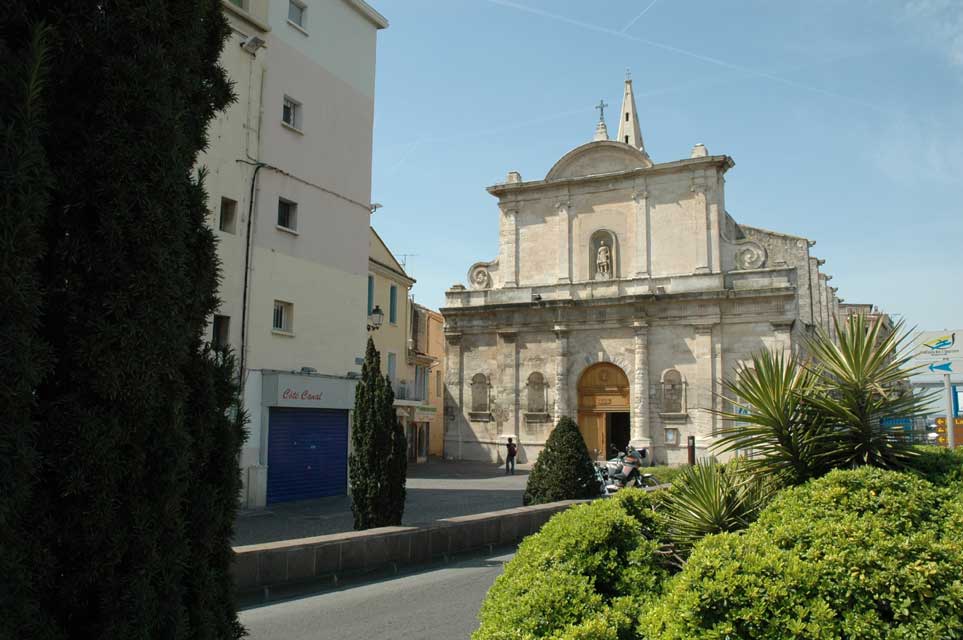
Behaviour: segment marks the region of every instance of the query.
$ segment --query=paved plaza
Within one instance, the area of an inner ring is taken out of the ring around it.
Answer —
[[[407,482],[407,497],[403,525],[425,524],[444,518],[480,513],[521,506],[530,465],[519,465],[514,476],[506,476],[502,466],[488,463],[433,460],[427,464],[410,465]],[[238,546],[351,531],[353,527],[350,498],[345,495],[314,500],[276,504],[260,510],[241,510],[236,521],[233,543]]]

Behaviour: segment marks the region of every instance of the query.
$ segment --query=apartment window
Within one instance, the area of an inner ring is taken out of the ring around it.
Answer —
[[[274,302],[273,321],[272,326],[273,330],[286,333],[293,333],[293,305],[287,302],[275,300]]]
[[[391,352],[387,353],[387,374],[390,380],[393,384],[396,380],[396,354]]]
[[[397,323],[397,285],[391,285],[389,293],[389,322],[393,324]]]
[[[279,197],[277,222],[277,226],[287,230],[294,231],[297,229],[297,203],[290,201]]]
[[[442,396],[442,380],[440,371],[436,371],[435,374],[435,394],[438,398]]]
[[[374,295],[375,291],[374,286],[374,279],[372,275],[368,275],[367,302],[367,312],[369,317],[374,307]]]
[[[283,102],[282,120],[284,124],[294,128],[300,130],[302,125],[301,118],[301,104],[298,102],[286,96],[285,95]]]
[[[220,231],[233,234],[236,233],[236,219],[237,201],[222,196],[221,200],[219,226]]]
[[[246,9],[246,0],[229,0],[231,4],[232,4],[242,9]]]
[[[221,315],[215,315],[213,319],[212,328],[212,339],[211,343],[214,348],[221,349],[228,347],[229,343],[229,325],[230,317]]]
[[[305,22],[307,7],[302,3],[295,0],[289,0],[289,7],[288,20],[292,23],[303,29],[307,27]]]

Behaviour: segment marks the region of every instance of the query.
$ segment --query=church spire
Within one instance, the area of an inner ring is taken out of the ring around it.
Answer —
[[[629,145],[639,149],[645,154],[644,143],[639,124],[632,86],[632,82],[629,71],[627,69],[624,90],[624,94],[621,111],[619,117],[618,141]]]

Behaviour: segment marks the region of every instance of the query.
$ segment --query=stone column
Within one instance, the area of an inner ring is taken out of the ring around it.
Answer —
[[[502,260],[499,265],[499,271],[504,270],[504,287],[516,287],[518,282],[518,265],[517,261],[518,251],[517,209],[506,207],[503,211],[500,239],[502,252]]]
[[[562,416],[576,417],[571,415],[568,394],[568,379],[567,375],[568,359],[568,329],[562,325],[556,325],[554,329],[558,348],[556,359],[555,384],[555,412],[554,419],[556,423]]]
[[[690,190],[694,195],[694,207],[697,213],[700,214],[702,219],[701,224],[697,224],[696,229],[702,231],[704,234],[702,241],[696,243],[697,250],[697,264],[695,269],[695,273],[707,273],[711,272],[709,259],[710,253],[710,231],[709,214],[707,202],[707,188],[704,184],[698,183],[691,184]]]
[[[648,326],[645,320],[637,320],[633,323],[634,333],[634,378],[632,382],[631,401],[632,410],[631,415],[631,437],[632,445],[638,448],[648,448],[650,456],[652,443],[650,423],[649,377],[648,364]]]
[[[557,240],[558,262],[558,283],[568,284],[572,281],[571,272],[571,215],[570,217],[571,203],[568,201],[562,201],[556,204],[558,237]]]
[[[635,204],[635,215],[634,219],[635,235],[635,277],[648,277],[650,273],[648,243],[649,245],[649,229],[648,192],[644,190],[633,192],[632,197]]]
[[[447,394],[445,405],[445,415],[446,427],[450,421],[449,432],[454,431],[457,435],[457,459],[463,459],[463,452],[462,443],[464,439],[463,428],[465,422],[464,418],[466,411],[464,404],[464,359],[461,344],[461,334],[445,332],[446,347],[445,356],[446,360],[445,383]]]

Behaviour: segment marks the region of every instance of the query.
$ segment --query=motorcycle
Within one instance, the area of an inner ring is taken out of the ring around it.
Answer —
[[[642,461],[647,457],[644,448],[641,452],[630,446],[626,452],[615,451],[617,456],[602,463],[596,463],[596,476],[599,481],[602,495],[611,495],[626,487],[654,487],[660,484],[657,478],[652,474],[641,472]]]

